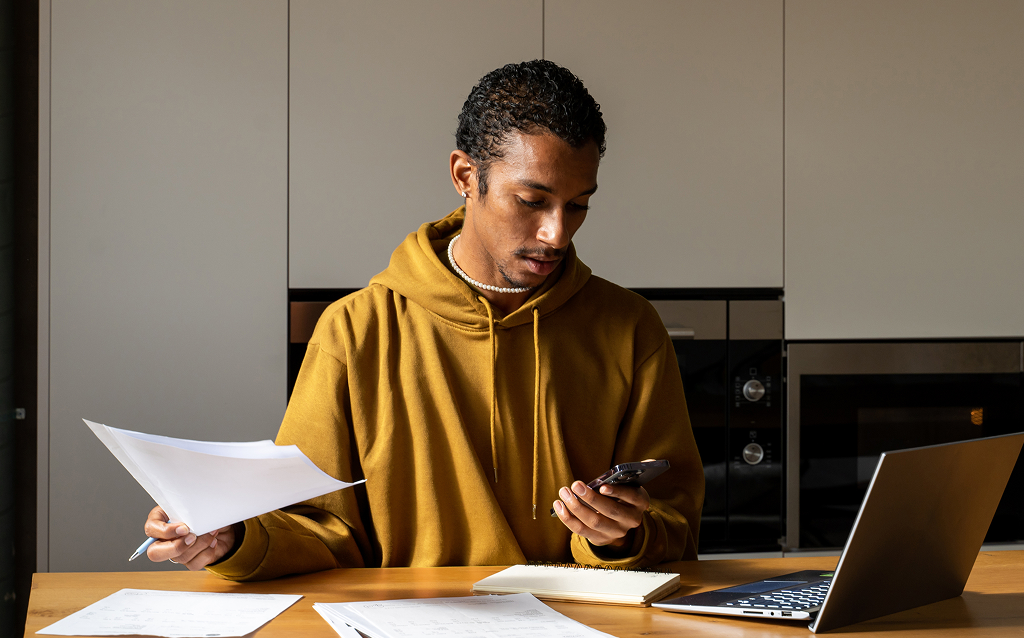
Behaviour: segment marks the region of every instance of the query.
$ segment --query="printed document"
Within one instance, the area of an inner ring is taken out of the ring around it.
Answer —
[[[314,603],[314,607],[343,638],[350,636],[352,627],[370,638],[432,638],[440,636],[456,636],[462,638],[609,638],[608,634],[600,632],[560,614],[542,603],[530,594],[514,594],[423,599],[372,601],[349,603]]]
[[[123,589],[37,632],[42,635],[75,636],[83,635],[90,636],[146,635],[177,638],[208,637],[212,638],[244,636],[257,630],[300,599],[300,595],[208,593]]]
[[[357,484],[336,480],[322,471],[295,446],[277,446],[270,440],[241,443],[215,443],[173,438],[123,430],[84,420],[96,435],[167,514],[171,522],[184,522],[197,536],[276,509]]]

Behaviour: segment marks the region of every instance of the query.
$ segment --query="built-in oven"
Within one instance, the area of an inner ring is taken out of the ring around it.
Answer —
[[[1024,392],[1022,388],[1024,345],[1019,341],[998,342],[876,343],[790,343],[787,347],[788,360],[787,493],[786,549],[834,549],[844,547],[881,452],[1024,431]],[[986,538],[987,543],[1024,542],[1024,464],[1019,459]]]
[[[675,300],[651,299],[670,333],[683,381],[690,421],[704,467],[706,484],[698,551],[704,553],[779,551],[783,520],[783,387],[782,383],[783,323],[781,300]]]

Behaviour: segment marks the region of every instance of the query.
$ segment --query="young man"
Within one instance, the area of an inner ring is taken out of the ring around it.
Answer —
[[[472,91],[458,120],[457,149],[450,156],[451,177],[466,206],[408,236],[393,254],[389,266],[363,290],[337,301],[324,312],[311,339],[277,442],[298,445],[321,469],[345,481],[367,478],[365,485],[329,494],[198,538],[154,508],[146,524],[146,534],[165,540],[150,546],[150,559],[173,561],[243,581],[346,566],[502,565],[541,560],[638,567],[695,556],[704,483],[672,344],[655,310],[642,298],[595,276],[577,257],[571,239],[586,217],[605,146],[605,126],[597,104],[574,74],[548,61],[505,66],[485,76]],[[672,469],[645,488],[605,487],[598,494],[583,484],[615,464],[649,458],[670,459]]]

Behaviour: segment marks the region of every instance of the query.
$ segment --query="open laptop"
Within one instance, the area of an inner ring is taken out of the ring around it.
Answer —
[[[1024,443],[1024,433],[882,453],[836,570],[801,571],[738,586],[670,599],[652,605],[670,611],[799,621],[813,619],[808,628],[818,633],[961,595],[1001,497]]]

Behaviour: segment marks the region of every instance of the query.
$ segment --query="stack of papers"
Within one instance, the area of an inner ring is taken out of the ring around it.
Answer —
[[[442,636],[457,636],[463,638],[592,638],[609,636],[562,615],[542,603],[529,593],[500,596],[495,595],[424,599],[416,599],[346,603],[314,603],[313,608],[344,638],[358,638],[360,633],[370,638],[422,638]]]
[[[295,446],[278,446],[269,440],[240,443],[220,443],[178,439],[123,430],[84,420],[96,435],[174,522],[183,522],[198,536],[267,512],[357,484],[336,480],[319,469]]]
[[[123,589],[37,632],[42,635],[87,636],[147,635],[174,638],[210,637],[221,638],[243,636],[254,632],[300,599],[299,595],[229,594]]]
[[[680,574],[596,568],[577,566],[543,565],[515,565],[477,582],[471,590],[476,593],[504,594],[529,592],[541,599],[575,602],[585,602],[647,606],[667,592],[677,588],[680,580]]]

